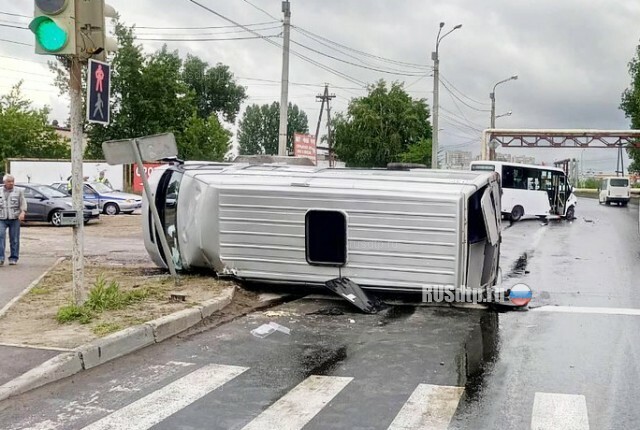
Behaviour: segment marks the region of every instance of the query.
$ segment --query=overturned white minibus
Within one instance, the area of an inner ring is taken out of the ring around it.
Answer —
[[[500,192],[498,176],[493,172],[449,171],[402,167],[391,169],[323,169],[314,167],[271,164],[255,165],[243,164],[205,163],[201,164],[177,164],[155,172],[151,179],[153,198],[157,206],[173,259],[179,271],[207,268],[219,275],[233,276],[240,280],[298,285],[323,285],[334,278],[347,278],[367,290],[422,292],[428,288],[473,289],[490,293],[497,281],[500,244]],[[153,261],[161,267],[167,266],[150,213],[146,197],[143,208],[145,245]]]

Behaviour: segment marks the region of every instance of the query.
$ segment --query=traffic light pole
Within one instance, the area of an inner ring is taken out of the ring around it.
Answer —
[[[83,182],[83,121],[82,74],[83,68],[82,64],[77,56],[72,56],[71,61],[69,86],[70,100],[71,144],[72,172],[72,191],[73,209],[77,215],[76,223],[73,228],[73,245],[72,254],[73,276],[73,297],[75,305],[81,305],[86,301],[87,293],[84,287],[84,249]]]

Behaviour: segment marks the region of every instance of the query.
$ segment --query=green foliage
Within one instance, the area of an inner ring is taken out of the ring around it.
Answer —
[[[82,324],[86,324],[90,322],[96,313],[102,312],[106,310],[116,310],[121,309],[131,304],[146,299],[149,294],[147,290],[137,290],[124,292],[120,290],[118,283],[114,280],[108,281],[101,275],[97,279],[90,291],[87,300],[81,307],[74,304],[65,305],[58,310],[56,318],[59,323],[67,323],[77,321]]]
[[[112,279],[109,283],[102,275],[97,278],[93,288],[89,292],[88,298],[84,305],[88,309],[92,311],[101,312],[105,310],[115,310],[120,309],[134,302],[142,300],[148,296],[147,290],[137,290],[125,292],[121,291],[117,282]]]
[[[416,163],[423,164],[429,167],[431,166],[432,148],[432,143],[431,139],[422,139],[417,143],[409,146],[409,149],[400,156],[400,161],[407,163]]]
[[[23,97],[21,90],[22,80],[17,85],[13,86],[8,94],[0,96],[0,169],[4,168],[5,159],[25,157],[34,158],[69,158],[70,152],[68,141],[59,136],[48,123],[49,107],[39,109],[33,108],[30,102]]]
[[[582,181],[581,182],[579,188],[590,189],[597,189],[599,186],[600,181],[598,179],[594,178],[588,178]]]
[[[241,104],[246,98],[245,89],[235,83],[234,77],[227,66],[220,64],[210,67],[198,58],[190,55],[183,62],[177,51],[169,51],[166,46],[153,54],[146,54],[136,40],[133,29],[116,20],[116,36],[120,47],[112,59],[112,92],[111,123],[107,126],[92,124],[87,127],[89,140],[85,154],[86,158],[103,159],[102,144],[105,140],[122,139],[160,133],[173,132],[177,141],[179,156],[184,159],[221,160],[227,151],[225,147],[230,141],[229,132],[218,122],[218,116],[230,121],[234,121]]]
[[[400,83],[392,83],[390,87],[382,80],[368,88],[368,96],[352,99],[345,115],[338,115],[333,122],[336,155],[350,166],[359,167],[384,167],[390,162],[413,159],[426,160],[427,139],[431,139],[431,129],[428,106],[424,99],[413,100]]]
[[[56,319],[60,324],[66,323],[70,323],[76,321],[80,322],[82,324],[86,324],[90,322],[93,317],[93,315],[90,310],[83,306],[78,306],[74,304],[71,304],[60,307],[56,315]]]
[[[271,104],[265,104],[260,106],[256,104],[247,107],[239,123],[238,134],[239,154],[246,155],[264,154],[273,155],[278,153],[279,120],[280,116],[280,106],[278,101]],[[289,103],[288,113],[287,142],[287,148],[289,152],[293,152],[293,139],[294,133],[308,133],[308,119],[306,113],[297,106]]]
[[[181,143],[181,154],[183,158],[187,159],[207,161],[222,161],[231,148],[231,141],[232,133],[223,127],[215,114],[212,114],[208,119],[204,119],[195,115],[189,120],[185,129],[179,139]]]
[[[117,331],[121,329],[122,328],[119,324],[111,323],[104,322],[99,324],[92,328],[92,332],[98,336],[103,336]]]
[[[631,129],[640,129],[640,44],[636,49],[636,56],[628,63],[629,72],[631,79],[631,85],[623,93],[620,108],[625,112],[625,116],[631,120]],[[628,169],[631,172],[640,172],[640,149],[634,148],[628,148],[627,150],[632,162]]]
[[[234,76],[227,65],[218,63],[215,67],[211,67],[199,58],[188,54],[182,72],[182,79],[194,93],[197,106],[197,113],[199,117],[205,119],[214,114],[222,114],[226,121],[233,123],[240,109],[241,104],[247,97],[245,88],[235,83]]]

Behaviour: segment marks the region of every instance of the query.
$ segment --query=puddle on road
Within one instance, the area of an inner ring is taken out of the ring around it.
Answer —
[[[310,348],[303,351],[300,360],[303,375],[305,378],[314,375],[328,375],[343,361],[347,358],[347,348],[345,344],[336,348],[324,347],[317,349],[312,349]]]
[[[527,269],[529,257],[529,253],[526,252],[519,256],[515,263],[513,264],[511,269],[504,277],[505,280],[515,277],[519,277],[529,273]]]

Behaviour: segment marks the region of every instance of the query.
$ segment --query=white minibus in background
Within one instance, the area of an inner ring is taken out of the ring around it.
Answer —
[[[564,217],[572,220],[575,216],[575,208],[577,204],[577,199],[565,173],[562,169],[553,167],[521,164],[495,161],[473,161],[471,165],[471,171],[493,171],[499,174],[503,191],[502,200],[502,214],[510,217],[511,221],[519,221],[523,216],[550,217]]]
[[[612,203],[618,203],[619,205],[626,206],[630,200],[630,186],[628,178],[620,177],[608,177],[602,179],[599,185],[598,192],[599,204],[604,203],[608,205]]]

